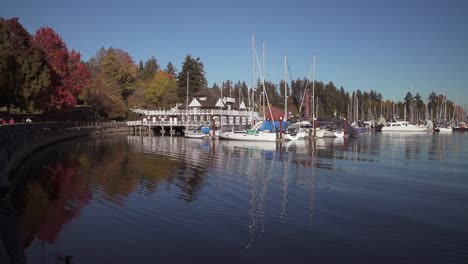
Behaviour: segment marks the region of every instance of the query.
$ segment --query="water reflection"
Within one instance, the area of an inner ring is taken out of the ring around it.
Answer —
[[[12,193],[22,245],[27,249],[28,260],[40,260],[44,263],[75,260],[79,263],[97,263],[154,262],[155,247],[165,252],[156,259],[166,262],[185,260],[208,260],[200,256],[210,255],[213,261],[225,260],[225,256],[235,256],[234,262],[263,262],[261,257],[271,253],[270,261],[288,251],[293,263],[318,253],[308,250],[310,245],[327,252],[326,248],[339,249],[345,256],[359,258],[343,248],[353,248],[354,238],[362,236],[376,238],[374,234],[383,234],[400,227],[393,225],[394,217],[402,215],[413,220],[397,224],[411,227],[408,232],[422,230],[411,226],[427,215],[412,215],[408,204],[426,207],[426,198],[437,199],[438,192],[434,186],[462,189],[467,185],[466,179],[461,178],[463,159],[466,155],[466,141],[465,136],[381,134],[368,134],[355,139],[319,139],[277,143],[208,140],[132,135],[102,137],[65,142],[44,150],[24,164],[15,179],[24,179]],[[430,170],[451,171],[446,178],[460,184],[452,186]],[[103,245],[97,255],[77,244]],[[365,226],[366,219],[378,220],[375,228]],[[128,247],[136,253],[134,259],[126,258]],[[464,201],[465,197],[456,192],[454,201]],[[372,248],[372,243],[361,239],[360,243]],[[465,219],[463,214],[454,224],[459,231],[458,221]],[[434,210],[430,210],[434,218],[440,217]],[[90,239],[80,236],[84,231]],[[350,234],[343,239],[342,234]]]
[[[21,243],[20,234],[16,219],[16,214],[15,210],[12,205],[10,195],[5,196],[0,198],[0,259],[1,263],[26,263],[26,259],[24,253],[23,247]]]

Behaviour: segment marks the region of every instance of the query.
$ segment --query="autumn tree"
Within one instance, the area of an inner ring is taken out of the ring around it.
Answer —
[[[36,103],[38,107],[46,111],[61,110],[75,105],[79,94],[84,86],[88,83],[89,74],[83,62],[82,63],[80,53],[73,50],[69,52],[67,47],[60,36],[52,29],[48,27],[38,29],[34,36],[33,41],[34,46],[38,48],[44,52],[45,57],[47,64],[50,68],[51,83],[47,90],[44,90],[37,95],[42,99]]]
[[[121,119],[126,117],[128,104],[128,99],[135,91],[137,85],[138,69],[129,54],[119,49],[110,48],[106,50],[102,48],[88,63],[88,68],[92,75],[90,84],[86,87],[83,99],[88,103],[103,116],[113,119]]]
[[[159,71],[156,75],[152,82],[146,87],[144,94],[146,99],[152,103],[162,108],[167,108],[174,107],[178,100],[177,91],[177,83],[173,75],[170,74],[163,71]]]

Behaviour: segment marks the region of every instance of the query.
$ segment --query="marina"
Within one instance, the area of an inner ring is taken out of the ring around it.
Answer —
[[[237,264],[278,263],[399,263],[468,264],[468,89],[468,39],[466,34],[468,1],[294,1],[283,3],[276,1],[73,1],[25,1],[2,2],[0,23],[0,264],[205,263]]]

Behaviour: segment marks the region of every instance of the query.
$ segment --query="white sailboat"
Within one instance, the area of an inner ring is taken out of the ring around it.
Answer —
[[[287,66],[287,58],[285,55],[284,60],[284,103],[285,105],[284,110],[285,108],[284,121],[288,122],[287,121],[288,117],[287,107],[288,89]],[[293,141],[298,140],[301,135],[303,139],[305,137],[305,133],[301,133],[299,136],[299,132],[295,127],[291,127],[287,129],[286,133],[283,134],[284,139],[287,141]]]
[[[264,122],[259,122],[251,129],[249,129],[245,131],[229,131],[220,133],[219,136],[220,139],[232,140],[255,141],[263,141],[276,142],[276,133],[267,131],[259,131],[258,129],[262,124]]]
[[[257,124],[250,129],[245,131],[228,131],[220,133],[219,136],[220,139],[233,140],[254,141],[276,142],[276,137],[277,137],[275,132],[265,131],[260,131],[258,130],[262,124],[262,122],[258,122]],[[252,34],[252,79],[253,77],[252,86],[252,90],[254,83],[254,45],[254,37]],[[266,96],[268,102],[268,97],[266,94],[263,75],[262,73],[263,91]],[[253,106],[255,103],[250,104]],[[258,64],[258,57],[257,62]],[[271,109],[270,112],[271,115]]]

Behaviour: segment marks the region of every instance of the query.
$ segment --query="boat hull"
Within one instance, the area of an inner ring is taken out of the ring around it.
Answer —
[[[435,128],[434,131],[434,132],[445,133],[449,133],[453,132],[452,128],[448,128],[440,127],[439,128]]]
[[[191,134],[189,133],[187,134],[188,133],[184,134],[184,137],[189,138],[197,138],[202,139],[200,138],[208,137],[208,135],[202,134]]]
[[[322,129],[316,129],[315,133],[315,137],[319,138],[323,138],[325,134],[326,130]],[[314,137],[314,132],[312,129],[310,136],[313,137]]]
[[[254,134],[244,133],[226,132],[222,132],[224,133],[220,133],[219,137],[220,139],[231,140],[252,141],[261,141],[276,142],[276,134],[274,133],[262,133],[262,132]]]
[[[453,132],[468,132],[468,127],[453,127]]]
[[[381,131],[384,132],[427,132],[428,130],[428,128],[426,127],[408,127],[404,128],[400,127],[401,128],[395,127],[382,127]]]

